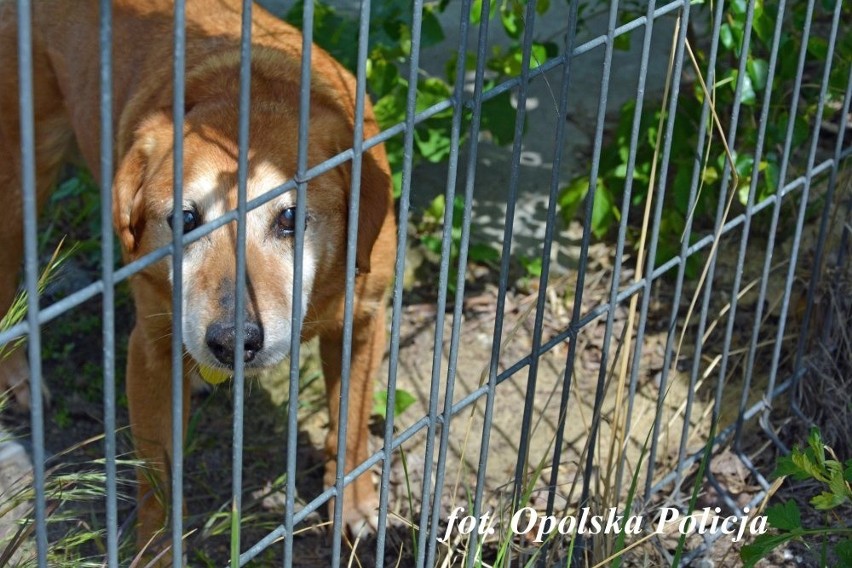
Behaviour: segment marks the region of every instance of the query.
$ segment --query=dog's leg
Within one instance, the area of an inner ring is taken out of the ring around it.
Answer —
[[[23,255],[23,218],[20,173],[20,148],[12,141],[17,136],[9,136],[8,131],[17,127],[13,120],[4,123],[5,109],[0,116],[0,197],[8,214],[0,225],[0,311],[0,317],[7,313],[15,298]],[[37,144],[35,153],[37,206],[39,211],[54,184],[72,134],[62,115],[58,115],[55,111],[39,117],[36,123]],[[7,352],[0,356],[0,392],[11,392],[20,407],[26,409],[30,403],[29,379],[30,375],[25,346],[19,347],[10,353],[11,346],[6,346]]]
[[[373,381],[384,354],[386,333],[384,306],[373,314],[354,324],[349,394],[348,422],[346,428],[346,448],[345,471],[349,472],[369,457],[368,441],[369,437],[368,426],[373,403]],[[342,351],[342,335],[335,334],[321,336],[321,351],[330,415],[330,426],[326,441],[326,448],[329,458],[326,467],[325,482],[328,487],[334,485],[337,469],[337,461]],[[371,475],[363,474],[344,490],[343,522],[345,526],[355,536],[363,530],[376,530],[378,520],[378,497]]]
[[[23,254],[23,220],[21,182],[21,162],[18,67],[17,54],[17,28],[13,3],[0,5],[0,69],[7,70],[0,81],[0,176],[0,197],[5,213],[0,229],[0,316],[6,314],[15,298]],[[33,42],[33,97],[35,128],[35,169],[37,202],[38,210],[45,203],[73,138],[73,133],[68,122],[62,97],[52,71],[47,53],[38,41]],[[0,392],[12,392],[21,408],[30,407],[29,372],[25,348],[19,348],[0,359]]]
[[[17,161],[0,157],[0,188],[6,198],[11,194],[11,202],[9,206],[9,214],[0,226],[0,301],[0,315],[5,314],[11,306],[15,297],[22,257],[22,226],[19,176],[10,170],[10,166],[17,165]],[[12,393],[21,408],[28,408],[30,401],[28,384],[29,376],[29,369],[26,358],[26,348],[20,347],[9,353],[4,353],[0,362],[0,391]],[[12,346],[6,346],[3,350],[8,350]]]
[[[149,341],[142,326],[137,324],[131,334],[129,345],[127,373],[127,390],[131,428],[135,446],[137,458],[145,463],[137,469],[138,491],[137,551],[146,550],[145,557],[152,557],[168,547],[169,537],[160,538],[158,534],[165,529],[168,519],[167,512],[170,507],[170,471],[173,457],[171,409],[172,402],[171,371],[171,350],[168,343]],[[185,371],[183,382],[183,432],[185,433],[188,420],[190,402],[189,381]],[[165,554],[159,559],[162,565],[170,564],[171,554]]]
[[[22,205],[19,176],[11,170],[12,166],[16,166],[21,162],[11,159],[2,159],[7,147],[0,142],[0,192],[9,212],[0,225],[0,304],[0,317],[8,311],[15,298],[23,255],[23,238]],[[10,392],[20,408],[26,409],[30,407],[29,372],[25,345],[8,352],[13,347],[8,344],[0,358],[0,392]],[[45,152],[37,152],[36,158],[37,168],[37,178],[36,183],[39,206],[43,204],[50,189],[54,183],[61,159]]]

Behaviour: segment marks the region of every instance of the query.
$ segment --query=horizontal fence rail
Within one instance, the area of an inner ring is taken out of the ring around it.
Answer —
[[[438,566],[445,553],[439,544],[448,514],[443,497],[452,489],[453,435],[465,430],[465,414],[481,413],[482,428],[469,478],[464,481],[469,514],[477,520],[465,545],[464,566],[478,566],[486,540],[479,531],[481,514],[496,507],[487,476],[490,457],[500,450],[494,409],[500,397],[512,396],[521,428],[512,434],[517,459],[502,496],[511,512],[529,505],[532,485],[545,496],[537,507],[547,516],[601,503],[601,485],[625,514],[665,498],[688,503],[693,485],[707,481],[728,509],[741,516],[761,503],[770,487],[766,466],[754,464],[744,433],[751,423],[782,452],[789,449],[776,428],[779,412],[804,413],[793,393],[809,380],[808,337],[820,323],[815,312],[827,262],[842,269],[847,257],[850,198],[834,211],[852,149],[847,123],[852,99],[852,63],[838,54],[850,23],[844,21],[845,0],[834,2],[830,21],[814,27],[814,0],[808,0],[798,53],[782,51],[793,2],[780,0],[773,29],[754,29],[764,2],[744,2],[741,54],[725,78],[726,1],[705,10],[689,0],[646,1],[630,12],[620,0],[605,3],[605,33],[586,39],[580,24],[586,3],[570,0],[557,54],[536,62],[534,35],[542,17],[535,0],[523,2],[519,73],[489,84],[488,54],[495,38],[490,16],[496,0],[461,1],[451,96],[424,108],[418,99],[425,11],[423,0],[412,0],[403,121],[365,136],[371,25],[382,2],[359,1],[352,146],[319,164],[309,165],[309,141],[317,135],[311,121],[314,24],[322,15],[311,1],[303,5],[295,177],[257,197],[249,197],[252,81],[253,4],[242,1],[235,208],[187,232],[176,222],[170,244],[115,269],[112,224],[113,176],[121,158],[114,151],[114,60],[117,53],[110,0],[99,1],[100,199],[100,278],[54,301],[40,304],[36,187],[36,119],[34,106],[32,4],[17,0],[20,142],[26,319],[0,330],[0,347],[26,337],[30,373],[35,553],[39,566],[48,566],[50,541],[44,421],[42,335],[46,325],[101,295],[103,388],[104,566],[126,565],[119,492],[124,474],[119,465],[117,372],[116,287],[166,259],[171,274],[171,444],[169,511],[185,510],[184,410],[184,248],[235,225],[235,338],[230,502],[228,506],[229,566],[263,565],[262,555],[273,554],[287,567],[299,559],[299,527],[331,503],[329,557],[333,567],[345,563],[351,542],[344,526],[345,489],[361,476],[377,472],[379,498],[374,565],[384,567],[391,541],[393,461],[420,435],[420,484],[409,491],[420,507],[411,513],[413,566]],[[247,215],[288,192],[296,195],[292,297],[292,337],[302,337],[304,279],[308,184],[342,164],[349,167],[342,339],[341,382],[334,480],[302,503],[297,497],[302,343],[290,342],[286,420],[283,519],[252,543],[246,536],[245,487],[247,380],[244,359],[247,310]],[[394,266],[381,433],[368,459],[348,472],[346,466],[357,288],[356,255],[365,154],[396,138],[402,141]],[[613,122],[612,92],[620,77],[619,41],[642,34],[636,76],[631,78],[623,190],[616,204],[605,292],[600,298],[589,294],[597,236],[593,227],[601,186],[592,180],[582,202],[582,230],[571,284],[556,284],[563,232],[558,219],[572,115],[582,107],[577,67],[584,58],[601,57],[588,162],[581,167],[590,180],[602,179]],[[405,276],[416,184],[417,127],[446,112],[451,118],[434,319],[422,413],[404,424],[395,413],[403,360],[406,297]],[[516,111],[505,186],[493,323],[487,338],[491,349],[477,386],[463,390],[456,381],[464,352],[468,262],[477,222],[475,192],[481,167],[484,104],[511,93]],[[516,207],[522,198],[524,138],[529,122],[531,90],[536,81],[547,81],[553,109],[552,150],[535,285],[530,347],[520,356],[506,348],[515,324],[507,318],[516,254]],[[183,203],[188,1],[174,0],[173,36],[174,204]],[[563,350],[552,439],[545,457],[530,455],[538,422],[541,364]],[[704,463],[706,456],[727,448],[744,464],[760,489],[743,506]],[[533,550],[518,538],[505,548],[507,565],[585,560],[591,546],[579,540],[570,552],[554,539]],[[649,433],[632,431],[637,394],[646,381],[643,356],[656,347],[662,354]],[[639,246],[633,240],[645,123],[649,115],[659,125]],[[617,439],[622,446],[646,436],[639,466],[622,453],[611,477],[599,479],[611,411],[627,426]],[[696,95],[702,103],[694,124],[698,142],[691,165],[677,162],[674,144],[685,98]],[[665,242],[665,211],[680,168],[689,169],[681,242]],[[169,516],[172,565],[192,564],[191,529],[181,513]],[[692,216],[704,198],[706,157],[724,147],[717,169],[719,192],[703,225]],[[600,324],[598,365],[589,384],[579,385],[580,340]],[[757,33],[770,46],[763,88],[753,92],[749,53]],[[682,424],[667,425],[665,410],[672,384],[686,384]],[[568,325],[547,326],[553,293],[572,297]],[[806,84],[811,36],[825,43],[816,89]],[[656,66],[668,68],[658,116],[649,94],[649,71]],[[661,287],[666,287],[661,346],[650,343],[650,324]],[[712,434],[697,451],[689,441],[699,433],[697,404],[706,402]],[[772,90],[784,58],[796,58],[792,92]],[[744,267],[758,239],[765,239],[756,282],[748,283]],[[797,124],[805,104],[816,104],[807,124],[804,160],[797,150]],[[769,154],[781,155],[771,194],[761,190],[769,177],[760,166]],[[838,250],[828,241],[833,212],[847,223]],[[729,89],[733,98],[727,114],[720,116],[710,90]],[[671,26],[671,49],[663,57],[652,48],[653,36],[667,30]],[[589,424],[584,440],[570,441],[565,424],[582,419]],[[664,435],[677,439],[674,465],[661,465]],[[801,314],[796,303],[804,258],[815,272],[804,287]],[[746,105],[758,110],[753,140],[744,135]],[[770,314],[769,297],[774,278],[783,282],[778,311]],[[570,506],[560,503],[564,485],[578,485],[579,498]],[[577,389],[588,391],[592,416],[580,416]],[[846,75],[845,91],[829,93],[832,72]],[[830,111],[841,118],[834,138],[823,133]],[[813,253],[802,241],[809,222],[817,227]],[[697,17],[708,18],[701,39],[688,34]],[[771,124],[770,114],[777,106],[786,109],[786,125]],[[616,403],[607,398],[619,373],[625,382]],[[783,129],[783,143],[769,145],[768,129]],[[753,290],[757,299],[751,312],[740,301]],[[743,169],[736,159],[750,151],[753,164]],[[707,58],[695,58],[696,41],[707,47]],[[797,332],[791,361],[782,351]],[[733,267],[720,263],[720,254],[733,252]],[[715,318],[720,296],[727,299],[723,317]],[[778,239],[792,226],[788,250]],[[680,560],[688,561],[703,553],[699,547]],[[675,252],[661,262],[664,246]]]

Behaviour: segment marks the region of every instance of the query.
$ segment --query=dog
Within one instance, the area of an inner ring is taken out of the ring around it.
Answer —
[[[113,0],[113,124],[116,171],[113,180],[113,219],[126,263],[171,243],[176,222],[187,232],[219,217],[237,206],[238,121],[241,9],[239,0],[192,0],[186,4],[186,41],[183,203],[173,204],[173,3],[165,0]],[[248,377],[280,364],[289,354],[291,342],[319,337],[330,417],[325,483],[335,481],[341,373],[347,226],[352,166],[349,161],[308,182],[302,296],[292,299],[296,192],[290,190],[246,215],[245,373]],[[36,190],[38,205],[44,204],[69,153],[77,151],[97,178],[100,158],[98,0],[55,0],[34,3],[32,36],[34,80]],[[166,489],[171,460],[172,262],[168,256],[130,278],[135,307],[135,326],[130,334],[126,377],[130,424],[138,457],[146,462],[148,473],[138,475],[137,545],[143,546],[165,526],[168,499],[149,498],[155,486]],[[368,458],[368,421],[372,406],[372,381],[385,352],[387,290],[393,277],[396,237],[391,177],[384,149],[378,144],[362,155],[349,404],[345,471]],[[252,18],[251,86],[247,192],[250,200],[296,175],[302,33],[255,5]],[[183,425],[186,432],[192,371],[199,365],[227,370],[233,369],[235,345],[236,222],[231,222],[184,248],[181,332],[184,338]],[[11,214],[0,228],[0,314],[8,309],[15,293],[22,253],[20,125],[18,95],[16,2],[0,2],[0,134],[0,193]],[[353,76],[321,48],[313,46],[308,163],[311,167],[353,146],[356,84]],[[362,475],[344,490],[343,520],[352,532],[376,526],[378,498],[371,478]],[[0,365],[0,387],[13,387],[26,404],[28,369],[21,349]],[[300,338],[292,337],[292,302],[301,302],[304,316]],[[366,139],[380,132],[368,100],[363,130]]]

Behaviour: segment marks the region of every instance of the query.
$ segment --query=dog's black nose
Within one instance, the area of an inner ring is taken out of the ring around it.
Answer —
[[[233,321],[218,321],[209,326],[206,333],[206,342],[213,355],[223,364],[233,368],[234,362],[234,353],[236,345],[236,329]],[[251,362],[263,346],[263,330],[257,323],[247,321],[244,325],[244,362]]]

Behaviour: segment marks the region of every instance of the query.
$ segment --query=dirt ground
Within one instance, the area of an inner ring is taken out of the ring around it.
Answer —
[[[89,471],[103,452],[100,440],[89,441],[103,432],[100,360],[100,303],[94,300],[45,327],[45,374],[52,394],[45,434],[50,467],[61,466],[60,471]],[[230,498],[232,394],[227,384],[194,397],[185,461],[190,565],[221,565],[228,554],[228,503]],[[483,498],[486,509],[497,510],[510,498],[521,430],[522,406],[530,372],[527,360],[533,342],[537,284],[513,273],[513,285],[507,296],[499,368],[501,372],[521,362],[520,369],[497,387]],[[243,549],[254,543],[280,523],[283,513],[282,475],[285,466],[287,372],[271,373],[248,386],[245,414],[244,509]],[[451,307],[445,315],[438,392],[430,393],[436,319],[435,304],[434,268],[425,263],[404,302],[397,388],[413,395],[413,404],[394,421],[399,433],[428,413],[430,397],[439,396],[438,411],[442,412],[452,323]],[[578,332],[556,495],[556,510],[572,510],[579,502],[586,440],[590,431],[606,321],[605,313],[591,321]],[[654,419],[673,296],[673,281],[663,278],[653,287],[629,432],[624,443],[626,468],[622,499]],[[554,435],[560,423],[559,409],[570,342],[557,342],[538,362],[527,473],[532,479],[531,506],[544,509]],[[486,375],[493,339],[497,294],[493,270],[473,269],[469,291],[465,296],[453,399],[457,402],[481,385]],[[308,345],[302,367],[299,425],[298,501],[305,503],[322,491],[322,441],[327,418],[315,347]],[[479,447],[483,431],[484,398],[456,415],[450,424],[445,481],[441,494],[442,520],[454,506],[469,507],[480,465]],[[671,470],[681,439],[693,341],[688,332],[678,361],[669,375],[669,393],[664,399],[655,480]],[[403,445],[407,475],[398,451],[392,464],[391,509],[396,518],[418,520],[424,472],[435,473],[437,446],[430,466],[425,461],[425,428]],[[705,379],[696,385],[686,446],[689,453],[700,450],[707,438],[715,379],[711,373],[724,325],[719,325],[705,344]],[[557,267],[549,283],[542,332],[544,343],[567,329],[576,298],[576,272]],[[588,276],[582,289],[582,315],[607,303],[612,274],[612,246],[595,242],[589,252]],[[608,372],[592,488],[602,490],[615,453],[610,446],[617,388]],[[760,489],[737,457],[720,450],[713,472],[743,503]],[[297,535],[297,566],[315,566],[329,563],[327,537],[321,526]],[[72,520],[54,524],[51,533],[54,538],[83,526],[103,526],[102,502],[65,504]],[[710,314],[723,314],[738,247],[726,241],[721,248],[717,283],[720,292],[711,304]],[[130,541],[134,511],[131,468],[122,466],[120,512],[122,537]],[[748,345],[756,293],[748,292],[740,301],[732,349]],[[386,554],[389,564],[411,557],[412,540],[403,525],[392,530]],[[51,294],[59,297],[96,269],[82,262],[71,262]],[[572,225],[558,238],[559,256],[578,262],[580,227]],[[740,397],[739,379],[733,371],[725,388],[723,424],[730,424]],[[133,315],[125,286],[118,291],[117,334],[123,338],[129,331]],[[743,283],[749,283],[760,274],[765,243],[757,237],[751,245]],[[607,355],[610,369],[628,317],[627,303],[621,303],[614,316],[612,348]],[[124,394],[119,397],[119,447],[123,457],[131,454]],[[272,565],[280,560],[281,546],[272,546],[253,565]],[[774,307],[780,290],[770,287],[766,338],[772,334]],[[358,545],[357,556],[362,565],[371,565],[374,549],[368,541]],[[681,302],[681,317],[694,292],[696,282],[688,280]],[[121,384],[125,361],[124,342],[118,340],[117,367]],[[372,445],[381,447],[382,420],[377,416]],[[310,516],[304,526],[321,525],[326,513]],[[629,260],[621,282],[633,281]],[[761,377],[755,377],[753,399],[760,395]],[[768,348],[758,350],[758,362],[767,362]],[[732,367],[737,370],[742,353],[735,351]],[[376,388],[385,388],[386,364]],[[546,467],[536,475],[536,464],[546,458]],[[638,473],[640,488],[647,470]],[[708,487],[707,504],[715,503]],[[660,506],[656,498],[645,507]],[[656,548],[667,548],[663,538]],[[70,454],[61,452],[79,444]]]

